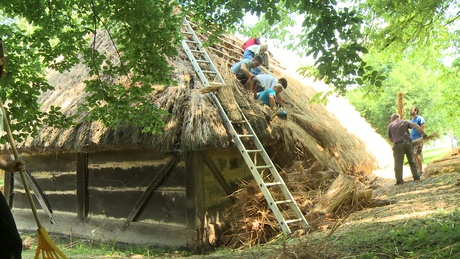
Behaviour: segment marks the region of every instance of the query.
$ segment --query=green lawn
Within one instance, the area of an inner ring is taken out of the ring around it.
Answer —
[[[423,150],[423,164],[427,164],[435,160],[439,159],[443,157],[452,151],[453,150],[449,147],[441,147],[443,148],[438,148],[427,150]]]

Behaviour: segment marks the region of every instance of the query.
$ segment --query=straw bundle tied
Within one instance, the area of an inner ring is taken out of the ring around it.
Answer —
[[[428,141],[439,138],[439,134],[437,132],[432,134],[431,134],[424,138],[420,138],[413,141],[413,145],[416,145],[428,142]]]
[[[233,218],[233,220],[230,224],[230,228],[221,236],[220,244],[232,248],[247,247],[251,247],[258,244],[267,242],[270,239],[277,234],[278,223],[272,212],[269,210],[268,205],[255,181],[247,182],[243,181],[240,185],[244,186],[232,195],[232,196],[236,197],[236,201],[230,208],[226,210],[225,218]]]
[[[345,203],[350,203],[350,201],[353,197],[356,191],[355,179],[351,177],[344,174],[340,174],[335,180],[329,188],[325,195],[323,196],[321,201],[317,210],[327,212],[325,213],[332,212],[337,212],[341,207]]]

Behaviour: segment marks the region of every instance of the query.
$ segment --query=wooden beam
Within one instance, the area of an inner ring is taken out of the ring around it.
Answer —
[[[404,108],[404,94],[401,92],[399,92],[397,97],[398,105],[397,103],[398,107],[398,114],[399,114],[401,119],[405,119]]]
[[[77,163],[76,181],[77,185],[77,216],[82,221],[86,219],[88,215],[89,211],[89,203],[88,180],[89,175],[88,164],[88,153],[77,153],[76,161]]]
[[[123,225],[122,229],[125,230],[137,215],[139,211],[144,205],[150,196],[153,191],[157,188],[160,183],[168,174],[174,167],[178,161],[179,157],[176,156],[167,163],[152,179],[140,198],[136,203],[125,221],[124,225]]]
[[[185,158],[186,180],[186,221],[187,229],[192,229],[197,231],[197,235],[195,240],[190,240],[190,245],[196,247],[202,245],[205,237],[205,230],[204,226],[205,220],[205,215],[204,172],[202,157],[195,151],[187,153]]]
[[[200,152],[200,153],[203,158],[204,162],[208,167],[211,171],[211,172],[219,184],[225,192],[227,196],[231,197],[233,196],[230,196],[233,192],[223,176],[209,155],[203,152]]]

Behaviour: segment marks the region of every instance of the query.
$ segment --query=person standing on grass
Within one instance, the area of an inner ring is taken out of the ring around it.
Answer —
[[[422,150],[423,148],[423,142],[420,142],[420,143],[413,146],[414,159],[416,163],[421,174],[423,174],[422,162],[423,158]],[[412,118],[411,122],[416,124],[422,128],[425,132],[425,119],[421,116],[419,114],[419,108],[415,107],[411,107],[410,112],[410,114]],[[410,135],[413,142],[417,139],[422,138],[422,134],[417,130],[413,128],[410,133]]]
[[[425,131],[419,126],[415,123],[400,119],[399,114],[395,113],[391,115],[391,122],[388,126],[387,133],[389,140],[394,143],[393,150],[394,164],[394,168],[396,181],[396,185],[403,184],[403,165],[404,157],[405,155],[410,166],[411,171],[414,181],[420,180],[420,174],[413,156],[413,149],[412,140],[410,136],[409,129],[417,129],[421,133],[423,138],[427,138],[426,137]]]

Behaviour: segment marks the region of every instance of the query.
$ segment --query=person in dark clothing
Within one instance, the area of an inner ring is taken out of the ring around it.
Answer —
[[[404,120],[400,119],[399,114],[395,113],[391,115],[391,122],[388,127],[387,131],[388,137],[394,144],[393,149],[394,163],[394,167],[396,182],[397,185],[404,183],[403,178],[403,166],[404,154],[407,159],[410,166],[411,172],[414,180],[420,180],[420,174],[416,163],[413,156],[413,150],[412,141],[410,136],[409,129],[414,128],[418,131],[422,133],[424,139],[426,136],[425,131],[421,127],[414,123]]]
[[[0,192],[0,259],[20,259],[22,251],[22,240],[17,229],[13,216],[6,200],[2,192]],[[18,160],[14,160],[10,162],[5,161],[4,159],[0,158],[0,169],[9,172],[14,172],[22,170],[24,166],[23,162]],[[3,131],[3,115],[0,109],[0,131]]]

